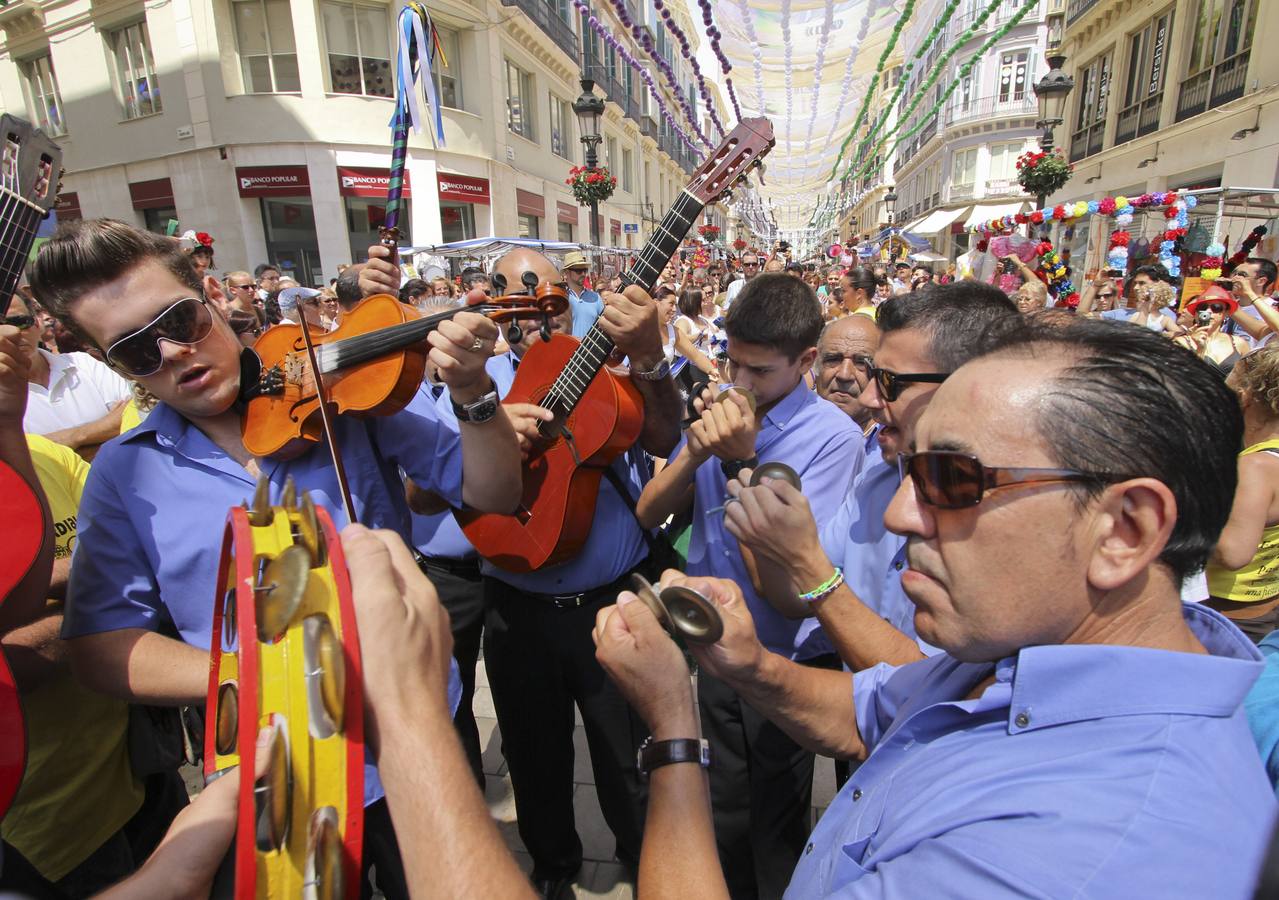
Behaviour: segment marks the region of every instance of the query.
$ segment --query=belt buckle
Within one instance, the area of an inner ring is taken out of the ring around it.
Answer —
[[[581,608],[584,604],[586,593],[578,593],[573,595],[555,596],[551,597],[552,603],[556,608],[563,609],[576,609]]]

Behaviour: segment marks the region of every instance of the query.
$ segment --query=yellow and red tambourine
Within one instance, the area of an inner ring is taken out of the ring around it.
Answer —
[[[349,578],[338,535],[326,510],[317,509],[306,492],[299,501],[291,479],[278,506],[271,507],[266,479],[260,480],[251,506],[231,509],[224,535],[213,623],[204,756],[206,780],[237,764],[240,783],[234,865],[235,897],[358,898],[363,836],[363,705],[359,648]],[[260,783],[255,781],[253,761],[259,729],[271,727],[271,769]]]

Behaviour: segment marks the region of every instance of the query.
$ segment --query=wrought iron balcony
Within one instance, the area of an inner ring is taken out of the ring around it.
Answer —
[[[1245,93],[1246,75],[1251,50],[1245,50],[1181,82],[1175,121],[1179,122],[1205,111],[1241,97]]]
[[[996,120],[1020,118],[1038,115],[1038,102],[1030,90],[1025,90],[1020,97],[1010,96],[1005,99],[996,95],[968,100],[967,102],[952,100],[946,107],[943,120],[946,127],[976,120]]]
[[[1104,119],[1084,128],[1076,131],[1072,136],[1070,147],[1070,160],[1076,161],[1098,153],[1103,149],[1104,137]]]
[[[1119,114],[1115,139],[1116,145],[1158,131],[1163,92],[1156,93],[1123,109]]]
[[[976,184],[971,182],[962,184],[951,184],[948,191],[949,197],[949,202],[953,202],[974,199],[976,192]]]
[[[577,37],[570,21],[561,16],[557,8],[546,0],[502,0],[503,5],[519,8],[550,37],[552,41],[573,59],[578,60],[580,52]]]
[[[1068,28],[1097,4],[1100,0],[1070,0],[1067,9],[1066,23]]]

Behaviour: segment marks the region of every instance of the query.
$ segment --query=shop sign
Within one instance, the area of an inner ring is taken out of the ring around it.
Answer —
[[[310,194],[309,176],[307,166],[263,166],[261,167],[236,167],[236,173],[239,195],[244,198],[297,196]]]
[[[382,169],[338,166],[337,170],[339,182],[339,193],[344,196],[378,199],[386,199],[390,181],[390,170]],[[402,197],[406,199],[412,198],[409,173],[406,169],[402,184]]]
[[[439,199],[486,205],[490,205],[489,183],[487,179],[447,173],[437,173]]]

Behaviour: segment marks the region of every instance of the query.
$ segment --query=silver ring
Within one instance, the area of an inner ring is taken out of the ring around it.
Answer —
[[[483,348],[483,344],[482,340],[478,337],[476,337],[473,342],[470,348],[472,352],[480,352]]]
[[[725,499],[724,504],[724,508],[727,508],[730,504],[734,502],[741,503],[742,501],[739,496],[730,496]]]

